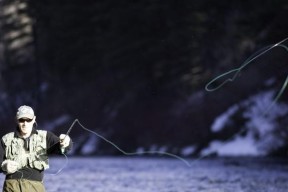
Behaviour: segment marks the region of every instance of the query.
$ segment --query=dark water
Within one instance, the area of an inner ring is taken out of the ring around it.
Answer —
[[[148,158],[77,158],[73,157],[68,159],[68,165],[64,158],[52,158],[50,162],[51,168],[46,172],[45,183],[48,192],[72,192],[76,191],[89,192],[183,192],[264,192],[284,192],[288,191],[288,160],[284,159],[252,158],[233,158],[207,159],[196,161],[192,159],[188,160],[191,163],[191,167],[176,159]],[[64,167],[60,173],[54,174],[60,169]]]

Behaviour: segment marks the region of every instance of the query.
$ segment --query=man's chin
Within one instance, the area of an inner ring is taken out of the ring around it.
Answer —
[[[28,131],[26,128],[22,128],[21,131],[21,132],[25,134],[29,132]]]

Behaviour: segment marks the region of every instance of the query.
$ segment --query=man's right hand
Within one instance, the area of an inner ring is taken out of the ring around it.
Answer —
[[[1,166],[3,171],[4,171],[8,174],[10,174],[15,173],[18,169],[19,163],[18,163],[15,161],[10,160],[6,160],[2,162]]]

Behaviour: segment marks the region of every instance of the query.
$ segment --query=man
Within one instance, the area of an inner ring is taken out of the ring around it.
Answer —
[[[43,130],[37,130],[36,117],[32,108],[28,106],[24,105],[19,107],[16,116],[18,126],[16,130],[3,136],[0,145],[0,160],[1,170],[6,176],[3,187],[3,192],[45,192],[45,188],[43,184],[44,170],[49,168],[48,159],[48,155],[53,153],[56,154],[65,153],[71,148],[72,144],[70,137],[67,135],[61,134],[59,138],[51,132]]]

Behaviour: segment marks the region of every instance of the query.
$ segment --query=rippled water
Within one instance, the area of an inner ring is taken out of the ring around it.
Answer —
[[[70,157],[67,166],[64,158],[51,158],[50,162],[51,168],[46,172],[45,181],[47,192],[75,192],[137,192],[212,192],[284,192],[288,191],[288,164],[285,159],[247,158],[234,158],[206,159],[198,161],[190,159],[191,167],[176,159],[152,158],[82,158]],[[61,172],[55,175],[56,172],[64,166],[64,168]],[[3,174],[0,178],[3,182]]]

